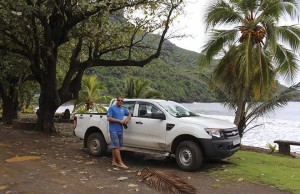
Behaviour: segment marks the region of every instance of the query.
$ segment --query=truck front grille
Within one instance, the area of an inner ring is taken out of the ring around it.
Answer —
[[[239,136],[239,134],[237,128],[235,127],[236,128],[232,128],[222,129],[222,133],[223,132],[225,138],[230,138],[234,137]]]

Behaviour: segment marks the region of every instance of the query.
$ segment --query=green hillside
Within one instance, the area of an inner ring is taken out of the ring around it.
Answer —
[[[121,90],[124,85],[125,77],[131,76],[151,80],[153,88],[159,90],[166,98],[182,102],[186,102],[201,101],[205,102],[214,101],[213,93],[209,90],[206,77],[210,75],[208,68],[205,70],[200,70],[198,59],[199,55],[198,53],[180,48],[168,41],[164,45],[164,49],[160,58],[142,68],[140,67],[97,67],[89,70],[87,73],[92,74],[96,74],[100,80],[104,82],[108,88],[110,94],[116,95],[118,94],[116,86]]]

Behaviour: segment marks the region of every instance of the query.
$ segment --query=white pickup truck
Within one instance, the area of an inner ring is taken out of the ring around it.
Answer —
[[[124,147],[128,150],[136,150],[148,152],[151,151],[157,151],[170,154],[176,158],[177,165],[182,169],[186,171],[194,171],[200,168],[204,158],[218,160],[229,157],[239,150],[240,146],[240,137],[235,125],[226,121],[200,116],[192,112],[178,103],[166,100],[146,99],[125,99],[123,105],[131,112],[132,118],[128,124],[128,128],[124,129]],[[74,132],[76,136],[84,140],[84,147],[88,149],[89,153],[94,156],[100,156],[105,154],[110,143],[110,138],[108,128],[108,123],[106,114],[96,113],[88,113],[86,114],[75,114],[74,121],[75,127]],[[115,104],[115,98],[111,103]]]

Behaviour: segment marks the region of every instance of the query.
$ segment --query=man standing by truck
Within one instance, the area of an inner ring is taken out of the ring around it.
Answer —
[[[131,119],[131,115],[128,110],[124,107],[122,106],[124,99],[123,97],[119,96],[118,95],[117,100],[115,105],[109,107],[107,117],[108,122],[109,120],[109,131],[111,140],[111,144],[110,146],[112,150],[112,165],[123,169],[128,169],[128,168],[123,162],[121,157],[120,148],[122,147],[123,143],[123,126],[127,126],[128,121]],[[126,120],[123,116],[127,116]]]

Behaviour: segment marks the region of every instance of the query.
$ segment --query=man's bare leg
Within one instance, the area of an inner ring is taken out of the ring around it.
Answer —
[[[116,164],[117,164],[116,161],[115,152],[115,148],[113,148],[112,153],[112,160],[111,161],[113,165]]]
[[[116,147],[113,151],[113,155],[115,155],[112,157],[115,157],[115,160],[119,166],[119,167],[123,167],[128,168],[123,162],[121,157],[120,150],[117,148]]]

